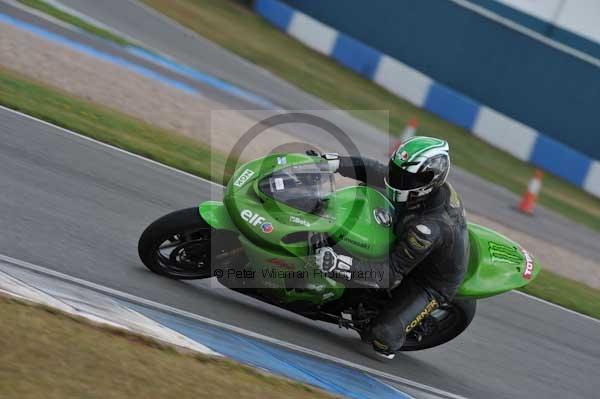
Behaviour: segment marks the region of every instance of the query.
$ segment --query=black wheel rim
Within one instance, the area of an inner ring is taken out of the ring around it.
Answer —
[[[210,231],[206,229],[181,232],[165,238],[156,248],[154,253],[158,264],[166,273],[172,276],[182,278],[192,278],[205,277],[209,275],[211,270],[210,245]]]

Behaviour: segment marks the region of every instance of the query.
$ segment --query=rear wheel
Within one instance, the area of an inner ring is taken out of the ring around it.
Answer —
[[[453,339],[462,333],[472,321],[476,311],[476,301],[473,299],[455,299],[454,301],[435,310],[416,328],[407,335],[406,340],[400,351],[413,351],[426,349],[441,345]]]
[[[176,279],[199,279],[211,277],[211,238],[217,232],[205,222],[200,215],[198,208],[189,208],[170,213],[160,218],[147,227],[141,236],[138,245],[138,253],[145,266],[155,273]]]

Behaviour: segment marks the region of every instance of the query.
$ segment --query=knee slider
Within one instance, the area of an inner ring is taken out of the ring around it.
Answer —
[[[373,339],[373,345],[382,350],[396,351],[400,349],[404,343],[405,339],[405,330],[404,326],[389,325],[383,324],[378,324],[373,327],[371,331]]]

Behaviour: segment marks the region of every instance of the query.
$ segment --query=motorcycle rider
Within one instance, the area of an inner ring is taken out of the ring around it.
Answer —
[[[416,136],[403,143],[393,154],[387,166],[376,161],[357,157],[342,157],[331,153],[322,155],[329,163],[331,170],[386,192],[389,199],[394,204],[393,226],[397,239],[385,262],[375,263],[361,260],[338,254],[330,247],[321,248],[317,253],[316,260],[318,268],[334,277],[343,277],[358,286],[390,289],[391,298],[387,305],[361,335],[364,340],[372,344],[375,351],[384,357],[392,358],[405,342],[406,335],[441,304],[451,301],[463,279],[467,268],[469,245],[464,209],[460,197],[450,184],[446,182],[450,170],[449,147],[446,141],[434,138]],[[371,276],[380,276],[384,278],[376,279]],[[376,269],[380,274],[371,272]]]

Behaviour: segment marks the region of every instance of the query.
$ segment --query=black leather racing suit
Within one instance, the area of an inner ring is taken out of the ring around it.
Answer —
[[[405,209],[397,209],[394,218],[394,228],[397,239],[386,262],[375,264],[354,259],[352,267],[354,274],[368,276],[374,273],[367,273],[375,269],[384,272],[383,281],[364,281],[368,285],[377,284],[384,288],[393,288],[392,297],[388,305],[376,318],[372,323],[368,334],[374,345],[382,351],[397,351],[403,344],[407,333],[417,326],[427,315],[442,303],[451,301],[463,279],[468,264],[469,243],[464,209],[460,197],[450,184],[446,183],[421,202],[406,205]],[[388,167],[374,160],[351,157],[341,157],[338,172],[343,176],[353,178],[377,189],[385,189],[384,179],[388,172]]]

